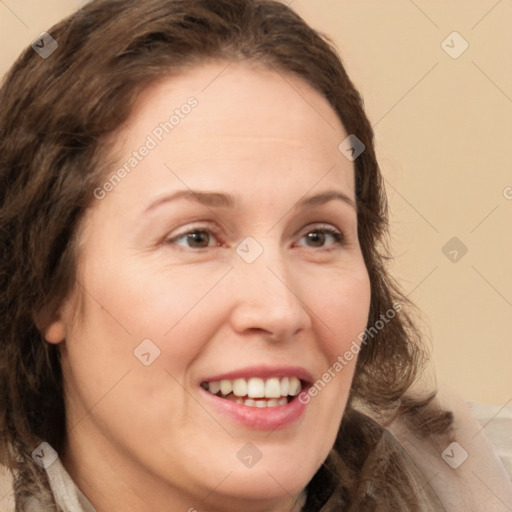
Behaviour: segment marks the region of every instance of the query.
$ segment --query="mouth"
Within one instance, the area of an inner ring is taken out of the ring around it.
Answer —
[[[229,418],[245,428],[271,431],[287,428],[297,424],[304,415],[309,402],[301,401],[299,396],[312,386],[313,379],[310,373],[303,368],[297,366],[273,367],[263,365],[243,368],[227,373],[219,374],[203,379],[199,387],[205,406],[211,409],[213,415]]]
[[[258,377],[227,379],[204,381],[201,383],[201,387],[208,392],[217,397],[233,402],[237,404],[255,408],[269,408],[285,406],[294,400],[307,385],[306,381],[302,380],[296,376],[276,377],[264,378]]]

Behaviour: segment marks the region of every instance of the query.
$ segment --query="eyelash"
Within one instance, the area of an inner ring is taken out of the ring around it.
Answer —
[[[309,230],[301,236],[301,239],[310,233],[320,233],[330,235],[335,239],[335,243],[331,245],[336,245],[340,248],[346,246],[346,240],[343,234],[335,228],[328,226],[320,226]],[[220,237],[218,231],[209,227],[198,225],[199,226],[194,226],[187,231],[174,237],[165,240],[164,243],[170,245],[179,245],[175,243],[181,239],[186,237],[189,235],[197,233],[206,233],[210,235],[214,235],[217,239]],[[214,246],[202,247],[198,248],[190,247],[185,247],[188,249],[205,250],[213,247],[217,247],[221,244],[219,242]],[[332,250],[321,247],[320,250]]]

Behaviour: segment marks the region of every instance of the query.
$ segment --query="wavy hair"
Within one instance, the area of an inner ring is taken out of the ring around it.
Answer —
[[[308,510],[319,510],[328,480],[348,478],[343,469],[351,459],[371,454],[375,446],[359,442],[367,417],[355,411],[359,403],[384,424],[401,412],[422,438],[449,431],[452,415],[437,408],[434,392],[420,400],[406,396],[428,357],[410,312],[411,305],[387,270],[390,253],[387,247],[388,209],[382,178],[375,153],[373,129],[364,112],[363,100],[346,73],[332,39],[308,26],[302,18],[281,2],[268,0],[95,0],[48,30],[59,46],[49,58],[43,59],[31,48],[26,48],[4,79],[0,91],[0,452],[15,478],[16,510],[23,511],[31,490],[50,489],[44,473],[29,456],[42,439],[59,450],[66,435],[62,377],[57,346],[47,343],[41,333],[64,298],[73,290],[79,252],[75,241],[83,215],[94,199],[93,192],[108,172],[111,161],[105,142],[126,121],[139,94],[151,83],[212,59],[233,62],[245,61],[301,78],[327,99],[349,134],[355,134],[367,148],[354,162],[359,240],[372,287],[368,327],[374,326],[395,303],[405,306],[379,333],[361,347],[349,400],[336,442],[326,462],[309,484]],[[382,484],[397,498],[395,512],[411,510],[418,499],[406,456],[395,453]],[[345,503],[356,503],[355,486],[347,487]],[[351,478],[356,480],[362,476],[352,469]]]

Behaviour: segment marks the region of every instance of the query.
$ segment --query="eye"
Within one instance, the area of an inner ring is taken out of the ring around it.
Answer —
[[[321,248],[325,246],[326,242],[330,241],[331,239],[334,243],[328,245],[332,245],[345,246],[345,239],[342,233],[336,229],[332,227],[326,227],[320,227],[309,231],[304,235],[300,238],[306,240],[312,244],[308,247],[317,248]]]
[[[184,246],[193,249],[203,249],[215,246],[220,246],[219,242],[211,244],[211,241],[216,238],[216,234],[210,229],[203,226],[197,226],[190,229],[186,232],[178,235],[165,241],[168,244]]]
[[[191,249],[206,249],[212,247],[220,246],[221,244],[218,240],[218,234],[213,230],[205,226],[194,226],[187,231],[174,237],[165,240],[165,244],[176,245]],[[307,244],[297,244],[300,245],[306,245],[311,248],[321,248],[333,246],[345,246],[345,239],[343,234],[335,228],[328,226],[313,229],[305,233],[300,240],[305,239]]]

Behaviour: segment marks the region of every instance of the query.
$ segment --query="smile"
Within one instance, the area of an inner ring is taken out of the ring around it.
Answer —
[[[263,408],[287,405],[293,398],[299,394],[303,386],[301,380],[297,377],[273,377],[266,379],[256,377],[246,378],[237,378],[232,380],[226,379],[204,382],[200,385],[207,391],[221,398],[243,405],[250,407]]]

